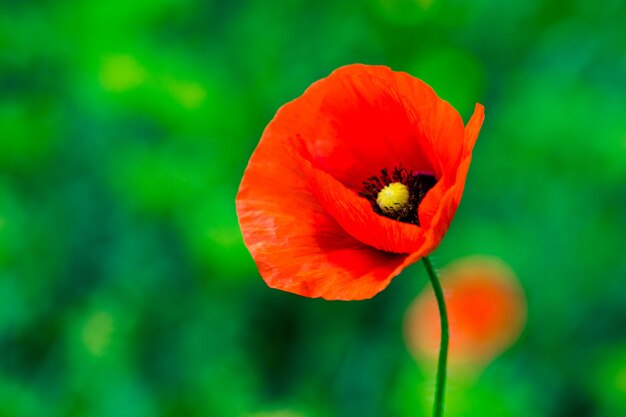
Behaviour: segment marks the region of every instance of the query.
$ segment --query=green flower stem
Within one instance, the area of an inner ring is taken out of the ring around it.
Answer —
[[[441,331],[441,337],[436,384],[435,399],[433,409],[433,417],[443,417],[443,408],[446,377],[447,359],[449,339],[449,327],[444,296],[442,288],[437,275],[429,258],[424,256],[423,261],[430,279],[438,305],[440,317]]]

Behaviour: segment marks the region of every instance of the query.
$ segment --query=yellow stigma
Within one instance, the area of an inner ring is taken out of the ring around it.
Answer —
[[[378,194],[376,201],[381,210],[388,215],[393,215],[397,213],[407,206],[409,202],[409,191],[406,185],[399,182],[394,182],[384,187]]]

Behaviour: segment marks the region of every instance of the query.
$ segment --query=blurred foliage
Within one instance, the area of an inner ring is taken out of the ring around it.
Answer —
[[[441,0],[271,1],[130,0],[125,2],[4,0],[0,6],[0,416],[241,416],[245,417],[392,416],[430,415],[434,376],[416,366],[402,339],[402,322],[406,307],[427,282],[421,265],[414,265],[373,300],[351,303],[315,301],[267,289],[243,245],[234,208],[234,197],[246,163],[264,127],[278,107],[339,66],[355,62],[384,64],[422,78],[458,109],[466,120],[476,101],[486,104],[487,119],[476,147],[461,209],[434,260],[439,266],[464,255],[487,254],[503,258],[516,272],[528,296],[528,326],[520,341],[470,383],[452,380],[447,396],[449,416],[614,416],[626,414],[626,261],[623,251],[626,216],[626,1],[528,1],[514,2]]]

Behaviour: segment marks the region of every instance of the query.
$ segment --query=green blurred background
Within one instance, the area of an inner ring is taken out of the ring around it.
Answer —
[[[412,299],[428,283],[422,265],[413,265],[373,300],[347,303],[308,299],[266,288],[242,242],[233,203],[243,171],[264,127],[280,105],[300,95],[309,84],[342,65],[357,62],[383,64],[425,79],[467,119],[476,100],[486,106],[486,120],[476,147],[462,205],[433,262],[440,266],[465,255],[484,254],[499,256],[516,271],[528,297],[528,325],[517,344],[488,365],[470,384],[451,385],[447,400],[451,416],[624,416],[626,411],[626,7],[624,0],[596,0],[499,2],[494,0],[242,1],[195,0],[41,1],[2,0],[0,7],[0,416],[241,416],[245,417],[406,416],[430,415],[433,376],[415,363],[403,340],[403,316]]]

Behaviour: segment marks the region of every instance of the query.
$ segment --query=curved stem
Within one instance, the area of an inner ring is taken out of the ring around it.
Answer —
[[[444,296],[442,288],[436,273],[429,258],[424,256],[423,261],[430,279],[438,305],[440,317],[441,331],[441,337],[436,384],[435,399],[433,409],[433,417],[443,417],[443,408],[446,377],[447,358],[449,338],[448,321]]]

